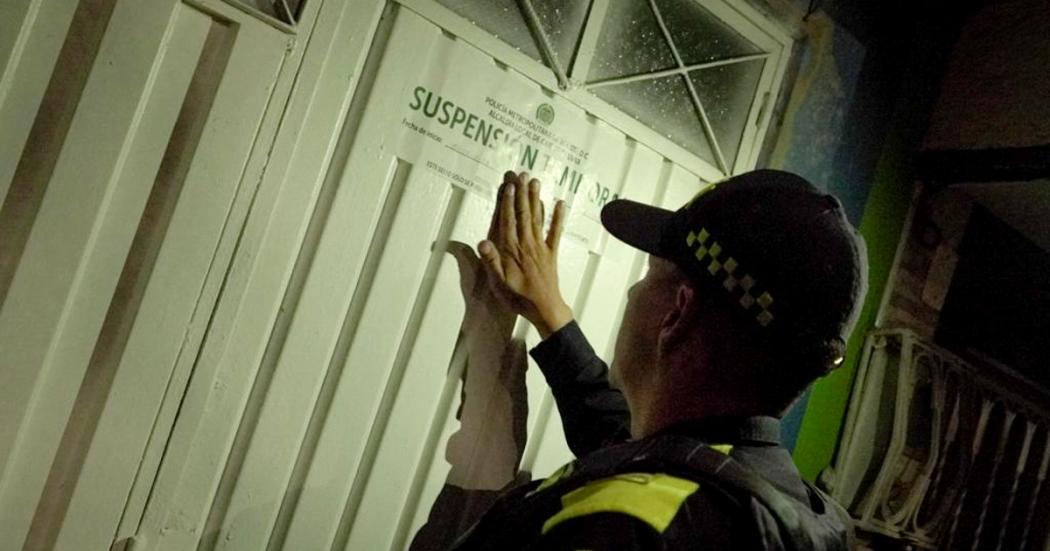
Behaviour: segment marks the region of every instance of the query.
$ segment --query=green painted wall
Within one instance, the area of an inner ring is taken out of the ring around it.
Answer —
[[[948,57],[958,31],[961,14],[942,13],[931,7],[911,12],[910,27],[898,29],[899,34],[869,48],[867,56],[883,58],[886,69],[879,77],[892,79],[896,85],[888,90],[892,98],[889,125],[881,145],[874,148],[878,153],[859,226],[867,244],[869,259],[869,292],[856,329],[848,345],[847,360],[843,367],[815,384],[809,395],[793,452],[794,459],[804,477],[813,481],[832,461],[839,439],[866,333],[873,328],[903,227],[914,185],[916,160],[937,98]],[[850,120],[854,124],[864,124],[870,113],[853,111]],[[858,178],[846,184],[863,187],[866,179]]]
[[[912,156],[900,132],[895,130],[887,137],[886,146],[877,166],[874,180],[859,228],[867,244],[869,260],[869,291],[855,333],[848,343],[846,364],[831,375],[817,382],[812,390],[793,454],[794,459],[804,477],[812,481],[831,462],[838,440],[856,370],[858,366],[866,332],[873,326],[901,233],[911,195],[913,182],[909,160]]]

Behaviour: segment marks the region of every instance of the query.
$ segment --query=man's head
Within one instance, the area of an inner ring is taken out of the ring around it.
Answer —
[[[649,273],[630,292],[614,360],[614,376],[634,405],[671,392],[677,399],[725,397],[724,414],[780,413],[814,380],[842,363],[846,340],[856,321],[867,285],[864,243],[842,213],[841,204],[796,175],[777,171],[763,170],[743,174],[707,188],[675,213],[622,199],[611,203],[602,211],[602,222],[615,237],[651,254]]]

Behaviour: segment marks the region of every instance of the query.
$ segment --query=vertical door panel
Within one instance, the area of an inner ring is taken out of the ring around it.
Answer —
[[[0,466],[4,472],[0,489],[0,531],[13,539],[22,540],[33,509],[25,503],[36,503],[70,411],[131,239],[150,187],[137,183],[151,181],[178,112],[181,96],[186,91],[207,27],[197,20],[182,17],[173,22],[156,17],[127,36],[107,40],[100,50],[98,68],[90,78],[24,252],[0,312],[0,349],[5,350],[0,391],[0,415],[5,421],[0,439]],[[186,48],[170,48],[162,39],[168,35]]]
[[[346,352],[322,364],[340,373],[330,382],[336,386],[331,401],[318,417],[323,422],[298,504],[310,508],[314,500],[320,501],[319,509],[329,516],[335,515],[329,530],[338,522],[347,491],[358,468],[389,379],[407,358],[401,340],[411,332],[410,324],[415,302],[429,297],[422,279],[452,191],[446,182],[441,182],[405,163],[395,161],[391,188],[383,214],[392,220],[379,220],[380,231],[372,239],[368,254],[379,256],[373,273],[358,280],[354,301],[363,303],[355,324],[343,328],[351,344]],[[290,405],[279,401],[285,389],[272,387],[273,397],[268,399],[246,462],[240,473],[220,536],[221,549],[258,549],[260,543],[265,544],[276,508],[250,525],[252,519],[241,514],[252,501],[273,485],[269,479],[273,468],[253,453],[258,441],[260,453],[267,453],[268,424],[276,421],[267,414],[282,415]],[[322,257],[314,268],[337,277],[339,270],[325,271]],[[320,513],[311,516],[311,522],[320,522],[325,517]],[[325,532],[314,532],[312,538],[319,538]]]
[[[203,401],[199,419],[176,428],[175,438],[185,442],[206,442],[192,447],[178,466],[166,461],[162,475],[164,490],[173,494],[156,497],[147,514],[143,535],[157,542],[158,548],[182,549],[200,536],[193,526],[206,526],[208,544],[235,549],[257,549],[260,539],[265,546],[278,513],[290,516],[292,509],[284,509],[286,490],[294,470],[301,479],[311,462],[297,468],[298,457],[311,458],[343,372],[350,379],[360,376],[347,360],[369,303],[373,311],[381,305],[369,297],[373,281],[377,282],[381,262],[393,262],[383,251],[400,245],[392,236],[396,216],[411,216],[397,226],[397,238],[412,236],[426,240],[428,233],[411,231],[420,209],[433,204],[434,196],[417,196],[420,187],[408,184],[428,182],[421,171],[383,152],[393,149],[385,132],[368,130],[385,128],[391,113],[381,107],[368,110],[356,134],[369,137],[361,147],[354,147],[345,165],[354,168],[328,175],[336,189],[330,204],[319,205],[311,224],[317,226],[299,256],[302,261],[293,277],[302,286],[296,301],[288,305],[289,327],[271,339],[250,396],[232,401],[224,388],[202,388],[203,395],[191,390],[190,399]],[[427,52],[415,42],[390,53],[394,58]],[[368,435],[361,419],[355,432],[342,431],[346,439],[359,442]],[[364,389],[377,398],[384,381],[380,378]],[[226,460],[232,463],[224,476],[222,468],[199,469],[195,465],[219,465]],[[385,363],[368,366],[365,377],[390,368]],[[323,480],[317,490],[330,494],[336,492],[334,484]],[[312,547],[325,536],[321,533],[310,533]],[[308,510],[313,493],[304,490],[302,497]],[[226,457],[235,438],[238,444],[232,460]],[[339,466],[346,475],[353,476],[353,464]],[[413,205],[416,210],[401,210],[402,200]],[[396,86],[394,82],[381,82],[375,88]]]
[[[371,289],[367,296],[367,304],[345,362],[345,366],[317,444],[305,481],[306,489],[325,488],[323,492],[313,491],[300,496],[299,505],[319,512],[312,519],[298,513],[292,524],[295,536],[306,523],[318,527],[314,537],[336,531],[345,517],[355,512],[360,497],[352,491],[354,483],[363,484],[375,462],[377,446],[389,419],[389,411],[380,411],[379,406],[395,394],[419,332],[419,326],[411,327],[413,309],[422,314],[431,295],[433,281],[422,282],[428,263],[434,266],[442,260],[443,252],[433,245],[443,241],[436,231],[443,225],[447,228],[457,214],[462,192],[457,192],[452,208],[446,212],[447,198],[452,192],[449,185],[429,175],[409,181],[409,186],[418,188],[430,187],[429,193],[418,193],[419,200],[402,205]],[[435,362],[427,366],[432,369],[442,364],[439,348],[432,351]],[[443,321],[455,324],[454,318]],[[294,539],[287,544],[294,547]],[[423,408],[421,414],[430,413]]]
[[[63,43],[60,37],[65,36],[78,5],[76,0],[47,1],[41,0],[9,0],[0,4],[0,128],[5,129],[0,134],[0,206],[3,204],[39,106],[41,102]]]
[[[455,396],[441,391],[449,380],[458,381],[459,377],[453,375],[455,352],[461,327],[457,320],[464,319],[464,303],[483,281],[477,279],[478,271],[463,273],[463,259],[473,258],[462,239],[476,234],[477,229],[468,227],[486,219],[489,203],[456,188],[458,210],[451,235],[437,240],[431,258],[431,271],[436,273],[426,301],[416,301],[420,314],[417,337],[403,342],[412,347],[399,384],[387,384],[387,393],[393,397],[391,407],[381,413],[386,419],[381,438],[368,458],[369,468],[358,474],[360,495],[353,520],[354,524],[378,527],[366,534],[357,530],[351,534],[346,548],[388,548],[410,535],[401,515],[403,505],[412,501],[413,489],[422,481],[417,479],[417,465],[426,454],[433,453],[437,443],[428,438],[432,421],[446,416]],[[486,319],[478,316],[467,323],[488,323]],[[460,257],[453,259],[453,250]]]
[[[169,426],[155,426],[156,414],[180,355],[194,356],[196,344],[186,334],[194,315],[207,319],[211,306],[199,300],[207,277],[221,278],[225,266],[212,266],[220,238],[226,237],[231,205],[242,189],[242,177],[249,166],[258,174],[265,162],[265,148],[254,148],[288,44],[287,36],[234,8],[209,0],[187,4],[172,2],[32,2],[10,8],[24,9],[21,31],[13,45],[3,42],[5,67],[0,84],[0,121],[4,122],[3,140],[23,141],[37,113],[42,86],[84,66],[85,79],[75,96],[62,101],[72,109],[67,130],[55,135],[53,167],[32,184],[41,192],[39,207],[27,211],[21,236],[0,231],[4,239],[24,239],[0,297],[0,418],[0,530],[7,544],[33,549],[105,549],[111,543],[151,432],[167,433]],[[79,27],[66,38],[56,75],[50,76],[65,27],[74,13],[99,27],[97,54],[66,56],[65,49],[83,47],[84,29]],[[3,152],[14,155],[1,172],[40,152],[23,152],[20,146]],[[5,190],[12,174],[0,173],[0,190]]]
[[[171,211],[166,229],[153,237],[156,257],[149,272],[136,283],[143,288],[134,312],[124,312],[126,328],[119,356],[111,351],[106,361],[115,365],[117,375],[110,393],[125,399],[107,402],[88,453],[56,549],[77,549],[87,540],[98,541],[111,536],[148,439],[162,399],[166,392],[181,392],[179,381],[166,385],[182,355],[194,356],[194,346],[185,340],[191,318],[202,309],[198,301],[235,196],[241,190],[259,128],[284,59],[286,37],[275,30],[246,18],[238,22],[207,14],[185,5],[178,8],[207,20],[208,34],[172,140],[179,152],[169,147],[158,181],[165,179],[181,182],[181,190],[175,188],[163,199]],[[109,522],[99,523],[100,496],[108,496]]]

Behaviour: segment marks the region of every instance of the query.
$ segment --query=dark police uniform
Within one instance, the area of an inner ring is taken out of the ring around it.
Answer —
[[[531,352],[549,382],[560,412],[569,446],[578,458],[547,479],[522,486],[502,497],[454,548],[463,550],[486,549],[617,549],[847,549],[848,520],[842,508],[802,480],[787,451],[779,445],[779,421],[771,417],[701,419],[677,425],[637,441],[628,441],[629,414],[622,394],[608,385],[606,364],[595,354],[574,321],[549,337]]]

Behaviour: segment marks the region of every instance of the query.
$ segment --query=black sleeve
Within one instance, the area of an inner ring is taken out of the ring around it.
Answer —
[[[608,367],[596,354],[582,333],[577,323],[573,321],[548,337],[533,349],[530,353],[539,366],[552,390],[562,421],[569,447],[578,458],[594,450],[629,439],[629,414],[626,402],[621,392],[611,387],[608,380]]]

